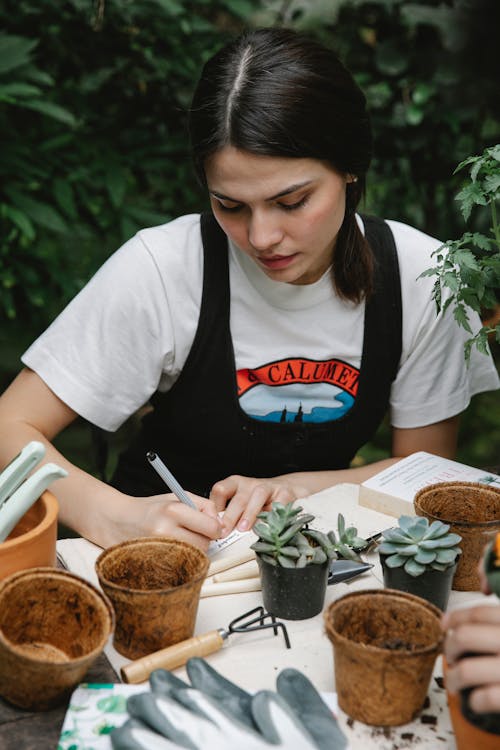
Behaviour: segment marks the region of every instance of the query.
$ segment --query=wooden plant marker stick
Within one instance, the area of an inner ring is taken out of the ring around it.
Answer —
[[[207,578],[221,572],[245,563],[255,558],[254,550],[248,549],[242,552],[224,557],[219,560],[215,560],[211,563],[207,572]]]
[[[201,589],[200,598],[222,595],[244,593],[261,590],[261,581],[260,577],[252,577],[252,578],[229,581],[218,583],[204,583]]]
[[[230,569],[217,574],[213,576],[213,583],[219,583],[229,581],[238,580],[255,577],[259,575],[258,565],[256,560],[252,560],[245,564]]]

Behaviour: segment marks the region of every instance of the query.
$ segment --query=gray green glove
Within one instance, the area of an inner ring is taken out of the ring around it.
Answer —
[[[187,669],[191,684],[187,684],[165,670],[156,670],[150,677],[151,692],[134,695],[128,699],[127,708],[132,718],[110,735],[113,750],[168,750],[181,747],[190,750],[272,750],[344,750],[348,743],[333,715],[309,680],[300,672],[294,669],[284,669],[277,677],[277,692],[261,691],[252,696],[220,675],[201,658],[188,660]]]

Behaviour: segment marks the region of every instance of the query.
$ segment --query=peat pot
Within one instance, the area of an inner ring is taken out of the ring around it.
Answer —
[[[193,635],[201,590],[209,565],[209,559],[201,550],[189,543],[166,537],[149,537],[129,540],[104,550],[97,559],[95,566],[100,585],[111,601],[115,611],[116,623],[113,645],[118,652],[130,659],[134,660],[189,638]]]
[[[387,589],[353,591],[331,603],[324,613],[326,633],[333,646],[334,658],[335,684],[340,708],[353,719],[375,726],[398,726],[412,721],[423,707],[437,655],[441,652],[443,637],[440,625],[441,611],[429,602],[408,593]]]
[[[279,618],[290,620],[299,620],[313,617],[322,611],[325,598],[330,560],[326,560],[323,564],[311,564],[301,568],[286,568],[279,565],[275,566],[263,560],[257,555],[262,587],[263,604],[267,612]]]
[[[485,546],[500,529],[500,488],[478,483],[456,481],[433,484],[423,488],[415,494],[414,505],[416,514],[427,517],[430,521],[439,520],[450,525],[450,530],[463,538],[460,544],[462,552],[458,560],[457,568],[452,585],[454,590],[471,591],[480,590],[480,581],[478,568]]]
[[[113,629],[114,617],[111,605],[105,596],[87,581],[69,572],[47,567],[40,567],[14,573],[0,583],[0,695],[16,706],[32,710],[47,710],[64,702],[77,684],[81,682],[92,663],[102,651]]]

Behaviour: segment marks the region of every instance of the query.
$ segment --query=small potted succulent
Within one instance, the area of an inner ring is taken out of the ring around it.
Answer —
[[[269,613],[285,619],[296,620],[315,616],[322,610],[326,591],[330,561],[336,558],[336,552],[331,537],[317,530],[307,528],[308,524],[314,520],[313,514],[302,514],[303,508],[274,502],[270,511],[264,511],[259,514],[253,529],[259,538],[251,547],[256,553],[261,577],[264,606]]]
[[[328,540],[333,547],[338,557],[342,559],[350,560],[363,561],[359,553],[369,548],[371,545],[370,541],[359,536],[356,528],[352,526],[347,526],[343,515],[339,513],[337,519],[337,536],[334,531],[329,531],[327,535]],[[322,533],[309,530],[309,534],[313,539],[315,533]],[[321,539],[318,540],[321,545]]]
[[[378,547],[386,587],[411,593],[430,601],[442,610],[446,610],[458,557],[461,552],[459,545],[461,538],[458,534],[449,533],[450,526],[439,521],[433,521],[430,525],[427,517],[415,517],[402,515],[398,520],[398,526],[382,532],[382,541]]]

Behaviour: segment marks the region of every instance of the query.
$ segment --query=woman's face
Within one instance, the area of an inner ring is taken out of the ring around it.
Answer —
[[[353,177],[341,175],[321,160],[305,158],[287,158],[256,155],[227,146],[209,158],[206,165],[206,174],[212,209],[217,220],[227,236],[273,280],[295,284],[309,284],[318,280],[331,265],[335,241],[344,217],[346,184]]]

